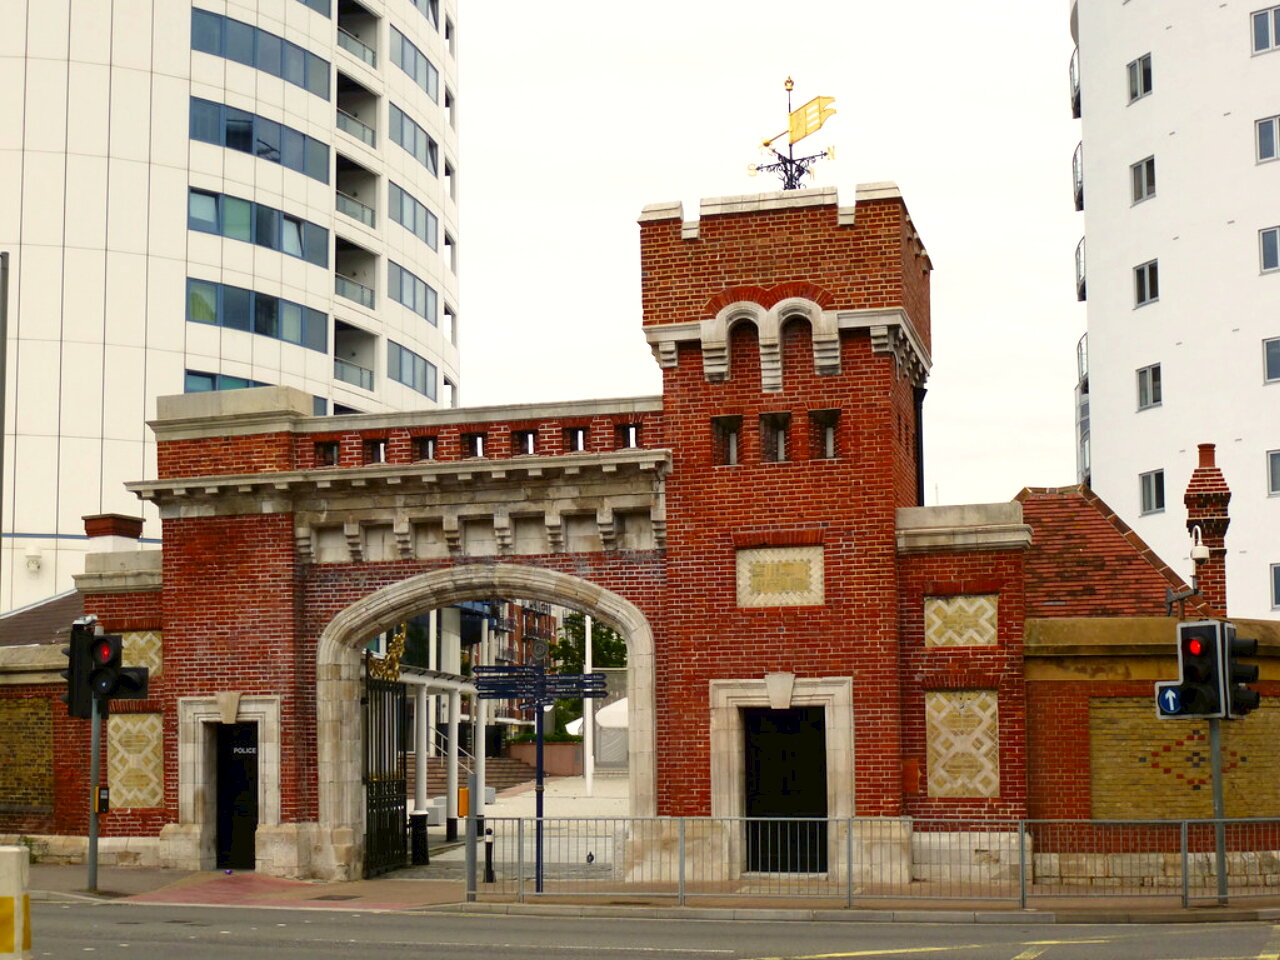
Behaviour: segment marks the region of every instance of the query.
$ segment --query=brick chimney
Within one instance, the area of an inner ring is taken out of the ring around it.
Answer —
[[[1210,443],[1198,444],[1199,463],[1190,480],[1184,498],[1187,514],[1187,530],[1194,537],[1196,528],[1199,528],[1200,542],[1209,548],[1209,560],[1197,566],[1198,586],[1212,615],[1225,618],[1227,609],[1227,592],[1225,562],[1225,535],[1230,522],[1228,506],[1232,495],[1221,471],[1215,464],[1215,445]]]

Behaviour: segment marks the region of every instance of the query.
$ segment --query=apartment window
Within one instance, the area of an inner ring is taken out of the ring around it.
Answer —
[[[433,364],[411,351],[388,339],[387,376],[396,381],[407,386],[432,400],[436,399],[437,391],[437,368]]]
[[[1163,469],[1140,474],[1140,488],[1141,514],[1149,514],[1163,511],[1165,507],[1164,490],[1164,478]]]
[[[247,331],[292,343],[320,352],[328,352],[328,314],[297,303],[244,289],[188,277],[187,285],[188,321]]]
[[[465,433],[461,435],[461,444],[464,457],[477,458],[481,458],[485,456],[485,440],[486,438],[484,433]]]
[[[1265,272],[1280,269],[1280,227],[1273,227],[1259,231],[1261,269]]]
[[[1127,66],[1129,93],[1129,101],[1132,102],[1149,94],[1152,90],[1152,62],[1151,55],[1147,54],[1131,62]]]
[[[1138,404],[1138,409],[1142,410],[1162,404],[1161,364],[1155,364],[1137,370]]]
[[[276,35],[239,21],[200,9],[192,9],[192,49],[238,62],[283,79],[326,100],[330,97],[330,62]]]
[[[839,419],[839,409],[811,411],[809,417],[810,459],[836,459],[838,455],[837,430]]]
[[[330,6],[330,0],[299,0],[306,6],[326,17],[331,17]]]
[[[435,140],[420,126],[394,104],[389,104],[390,138],[409,153],[434,175],[438,175],[438,146]]]
[[[741,430],[743,418],[739,416],[724,416],[712,418],[712,442],[713,464],[718,465],[737,465],[740,461],[740,446]]]
[[[1258,161],[1265,161],[1277,159],[1277,127],[1280,117],[1273,116],[1256,121],[1255,125],[1256,135],[1256,156]]]
[[[413,438],[412,445],[415,460],[435,460],[437,455],[437,438],[433,436],[420,436]]]
[[[324,183],[329,183],[329,146],[292,128],[250,113],[193,96],[190,101],[190,138],[247,153],[284,166]]]
[[[1158,261],[1152,260],[1134,268],[1135,290],[1135,305],[1140,306],[1157,300],[1159,296],[1158,275]]]
[[[418,9],[437,30],[439,29],[439,0],[411,0],[414,7]]]
[[[1274,338],[1263,341],[1264,353],[1264,381],[1269,382],[1280,381],[1280,338]]]
[[[329,234],[327,229],[316,224],[296,218],[270,207],[239,198],[193,189],[189,190],[189,228],[278,250],[321,267],[329,267]]]
[[[395,27],[391,25],[390,29],[392,62],[410,76],[421,89],[436,103],[439,99],[439,73],[437,69],[425,55]]]
[[[1134,203],[1139,202],[1155,195],[1156,190],[1155,169],[1154,157],[1152,156],[1131,165],[1132,199]]]
[[[314,457],[316,466],[328,467],[337,466],[339,462],[339,441],[323,441],[314,443]]]
[[[266,386],[270,384],[247,378],[229,375],[199,371],[187,370],[185,374],[184,392],[191,393],[230,390]]]
[[[1280,564],[1272,564],[1270,569],[1271,579],[1271,600],[1273,608],[1280,608]]]
[[[416,276],[392,261],[388,261],[388,296],[417,313],[434,326],[438,325],[437,312],[438,299],[436,291]]]
[[[536,453],[536,432],[531,430],[522,430],[513,432],[513,452],[518,455],[532,455]]]
[[[570,427],[564,429],[564,448],[566,452],[585,452],[587,449],[588,428],[584,427]]]
[[[395,222],[399,223],[434,250],[438,247],[438,218],[412,195],[393,182],[389,182],[389,204],[391,217]]]
[[[790,420],[790,413],[770,413],[760,415],[761,459],[765,462],[785,462],[789,459],[787,437]]]
[[[363,441],[363,462],[366,464],[380,464],[386,462],[386,439],[378,438]]]
[[[1274,496],[1280,495],[1280,450],[1275,450],[1267,452],[1268,487],[1268,494]]]
[[[1252,13],[1253,52],[1258,53],[1274,49],[1280,45],[1280,7],[1274,7]]]
[[[639,424],[624,424],[615,426],[615,445],[617,449],[636,448],[640,446],[639,435],[640,428]]]

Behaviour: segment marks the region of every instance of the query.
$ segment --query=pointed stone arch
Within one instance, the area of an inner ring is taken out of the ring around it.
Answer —
[[[361,780],[361,727],[360,718],[361,648],[371,635],[390,629],[417,613],[467,600],[503,597],[544,601],[583,611],[617,631],[627,643],[631,814],[647,818],[656,814],[654,703],[654,638],[648,619],[636,606],[622,596],[579,577],[543,568],[510,564],[471,564],[416,575],[372,593],[339,612],[324,629],[317,644],[316,718],[319,835],[312,862],[313,872],[330,877],[358,876],[362,863],[364,796]]]

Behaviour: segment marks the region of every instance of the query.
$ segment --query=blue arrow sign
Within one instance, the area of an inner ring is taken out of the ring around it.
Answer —
[[[1181,689],[1177,684],[1159,685],[1156,693],[1157,709],[1159,714],[1166,717],[1179,715],[1183,708]]]

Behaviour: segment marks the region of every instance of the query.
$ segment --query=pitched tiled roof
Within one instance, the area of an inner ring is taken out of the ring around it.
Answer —
[[[84,596],[77,591],[72,590],[4,614],[0,619],[0,646],[66,643],[72,621],[84,616]]]
[[[1183,591],[1188,586],[1163,560],[1086,485],[1056,488],[1025,488],[1015,499],[1022,503],[1024,521],[1033,528],[1032,544],[1026,558],[1026,617],[1164,616],[1166,590]],[[1201,598],[1193,598],[1186,603],[1187,614],[1201,614]]]

